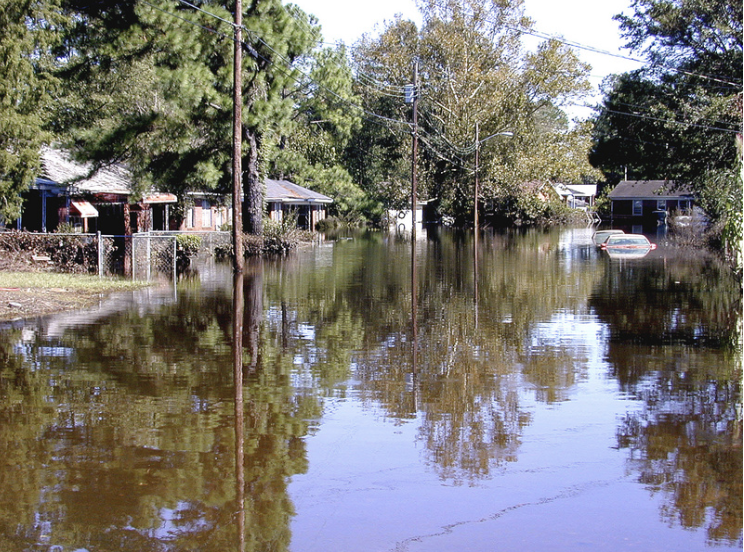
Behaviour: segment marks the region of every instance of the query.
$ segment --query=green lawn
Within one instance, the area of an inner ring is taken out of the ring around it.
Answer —
[[[100,278],[94,275],[38,272],[0,272],[0,288],[36,288],[49,289],[54,288],[87,290],[91,292],[120,291],[138,289],[148,286],[147,282],[127,280],[120,278]]]

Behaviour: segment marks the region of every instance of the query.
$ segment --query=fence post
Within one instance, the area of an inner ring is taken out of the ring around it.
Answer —
[[[173,282],[175,288],[177,279],[177,241],[176,236],[173,236],[173,259],[172,263],[173,267]]]
[[[152,263],[151,258],[151,239],[149,231],[146,235],[146,241],[147,245],[146,250],[146,261],[147,265],[146,272],[146,279],[148,282],[151,281],[151,267]]]
[[[102,236],[100,230],[97,233],[98,258],[98,272],[99,278],[103,278],[103,253]]]
[[[131,249],[132,269],[132,280],[136,280],[136,242],[137,242],[136,238],[136,234],[132,234],[132,245]]]

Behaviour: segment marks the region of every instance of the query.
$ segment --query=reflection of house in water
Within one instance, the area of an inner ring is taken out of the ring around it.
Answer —
[[[92,174],[92,165],[79,163],[73,160],[65,152],[45,147],[42,151],[42,168],[41,175],[24,195],[23,216],[14,223],[17,228],[32,231],[54,231],[61,223],[71,223],[78,231],[89,232],[100,231],[105,234],[118,235],[153,230],[167,230],[169,223],[169,206],[177,201],[175,195],[157,192],[144,195],[140,201],[132,201],[132,175],[127,169],[119,165],[104,167]]]

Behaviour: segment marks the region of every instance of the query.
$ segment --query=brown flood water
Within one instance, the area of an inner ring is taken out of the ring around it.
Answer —
[[[661,245],[643,259],[611,259],[592,244],[589,228],[481,236],[475,253],[472,236],[433,231],[412,241],[374,232],[328,241],[282,260],[249,262],[244,276],[234,279],[229,266],[206,262],[176,287],[133,293],[103,303],[99,309],[3,326],[0,336],[0,551],[66,552],[257,551],[327,552],[500,551],[661,551],[742,550],[741,293],[739,283],[714,260]]]

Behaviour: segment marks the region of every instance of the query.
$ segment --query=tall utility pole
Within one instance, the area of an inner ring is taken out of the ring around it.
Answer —
[[[233,232],[234,272],[243,272],[244,260],[242,233],[243,228],[242,215],[242,0],[236,0],[234,20],[234,79],[233,102],[233,160],[232,164],[233,178],[232,201],[233,214],[232,221]]]
[[[412,216],[412,235],[415,240],[416,228],[417,190],[417,174],[416,170],[418,151],[418,134],[417,115],[418,93],[417,84],[418,76],[418,60],[414,65],[414,74],[412,95],[413,113],[413,133],[412,156],[412,174],[411,178],[412,184],[411,198]]]
[[[479,133],[479,123],[476,121],[475,132],[475,172],[474,195],[474,229],[477,237],[479,227],[478,199],[479,195],[479,152],[480,148]]]

